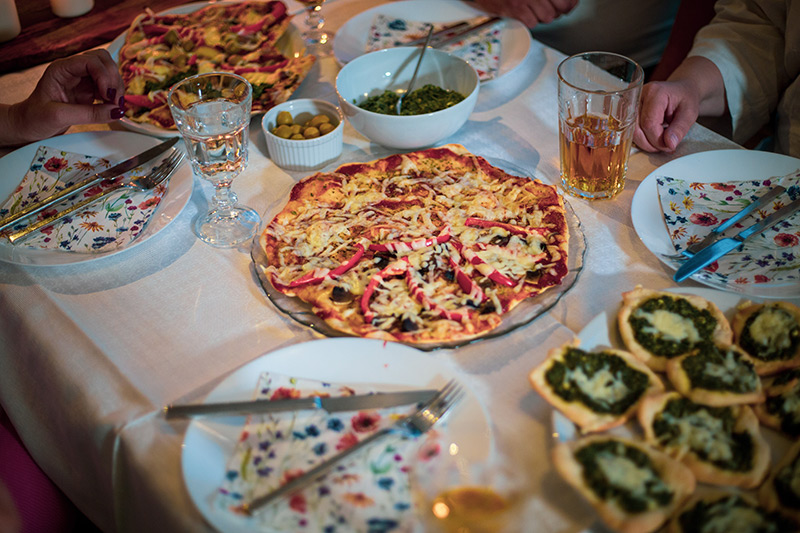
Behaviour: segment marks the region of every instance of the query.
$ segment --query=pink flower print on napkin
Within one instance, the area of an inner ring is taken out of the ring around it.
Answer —
[[[97,202],[33,233],[20,242],[16,246],[81,253],[100,253],[121,248],[133,241],[142,232],[168,188],[163,184],[151,191],[138,192],[125,189],[114,192]],[[67,152],[45,146],[40,146],[29,168],[18,187],[0,208],[0,217],[15,213],[33,203],[69,186],[90,175],[108,168],[112,165],[107,159]],[[22,229],[32,221],[46,218],[81,200],[95,195],[112,186],[112,182],[104,182],[79,193],[74,199],[68,199],[29,218],[23,219],[10,229],[15,230]],[[143,168],[133,169],[129,174],[141,175]]]

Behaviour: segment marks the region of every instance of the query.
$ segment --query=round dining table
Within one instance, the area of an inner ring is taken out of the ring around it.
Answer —
[[[227,374],[269,352],[323,337],[313,329],[297,322],[275,307],[261,286],[247,245],[229,249],[213,248],[197,238],[192,229],[194,220],[208,209],[212,187],[195,176],[191,196],[172,222],[139,247],[90,261],[42,266],[0,262],[0,402],[37,464],[102,531],[213,531],[187,490],[181,460],[188,420],[166,420],[161,407],[174,402],[201,401]],[[574,283],[551,309],[526,325],[502,335],[454,348],[425,352],[429,359],[456,371],[486,412],[492,441],[496,451],[528,477],[525,522],[538,532],[582,531],[596,523],[596,514],[556,473],[549,459],[553,444],[552,409],[529,385],[528,374],[551,350],[570,341],[597,316],[619,305],[622,293],[639,285],[653,289],[676,288],[672,271],[642,244],[630,215],[636,187],[658,167],[687,154],[742,147],[700,125],[695,125],[674,153],[654,154],[633,150],[624,189],[615,199],[592,202],[564,195],[580,223],[586,246],[582,269]],[[475,110],[463,127],[441,143],[457,143],[479,156],[510,162],[549,183],[560,183],[556,68],[565,55],[532,39],[524,59],[498,79],[482,84]],[[293,185],[311,172],[284,171],[270,160],[258,115],[251,121],[249,165],[232,185],[241,202],[262,213],[262,226],[283,206]],[[336,104],[335,78],[341,67],[332,51],[339,29],[356,14],[383,3],[376,0],[334,0],[323,8],[331,41],[308,50],[320,58],[291,98],[319,98]],[[349,161],[370,161],[395,152],[372,143],[345,123],[343,155],[327,169]],[[46,65],[0,75],[0,102],[13,104],[31,92]],[[73,127],[66,133],[126,130],[122,125]],[[1,180],[20,180],[22,176],[2,175]],[[292,22],[303,31],[303,15]],[[691,279],[681,286],[701,287]],[[291,12],[301,4],[287,1]]]

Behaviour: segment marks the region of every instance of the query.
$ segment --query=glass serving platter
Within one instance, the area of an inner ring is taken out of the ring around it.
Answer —
[[[565,197],[564,202],[570,238],[568,246],[568,272],[559,285],[553,287],[534,297],[529,298],[521,302],[509,312],[504,315],[501,324],[496,328],[478,337],[448,342],[422,343],[407,343],[408,345],[424,351],[455,348],[483,340],[502,336],[528,324],[551,309],[574,285],[583,269],[585,253],[587,248],[585,236],[579,219]],[[345,337],[350,335],[335,329],[314,313],[311,305],[296,297],[290,297],[276,290],[270,282],[266,272],[268,264],[266,256],[259,243],[259,234],[252,240],[251,255],[259,282],[272,304],[283,313],[298,322],[328,337]],[[484,158],[491,164],[511,174],[533,178],[533,174],[505,160],[494,158]],[[534,176],[544,183],[551,183],[541,176]],[[265,223],[273,217],[264,217]]]

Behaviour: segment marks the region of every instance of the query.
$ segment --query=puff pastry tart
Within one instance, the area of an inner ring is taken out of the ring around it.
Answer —
[[[732,325],[736,341],[754,360],[759,375],[769,375],[788,368],[800,367],[800,308],[787,302],[773,302],[765,304],[755,304],[738,309],[733,318]]]
[[[583,433],[602,431],[622,424],[634,414],[642,397],[665,390],[658,376],[630,353],[610,348],[591,352],[582,350],[572,342],[561,347],[550,350],[546,360],[530,372],[529,380],[534,389],[546,400],[582,429]]]
[[[634,290],[623,293],[623,303],[618,314],[618,326],[623,342],[628,350],[654,370],[664,371],[669,360],[691,352],[700,343],[709,342],[724,344],[732,344],[732,331],[723,313],[715,304],[699,296],[651,290],[637,286]]]
[[[759,499],[762,505],[770,511],[777,510],[794,519],[800,527],[800,441],[797,441],[780,461],[771,475],[759,491]],[[799,527],[793,531],[800,531]]]
[[[761,402],[765,399],[761,381],[749,356],[740,348],[734,345],[719,346],[709,343],[699,345],[692,353],[668,360],[666,367],[668,379],[678,392],[697,403],[714,406],[723,406]]]
[[[646,533],[659,529],[669,518],[694,491],[696,483],[694,476],[687,467],[660,451],[646,444],[632,440],[602,435],[593,435],[578,440],[559,443],[553,450],[554,463],[559,474],[594,506],[604,522],[617,531],[625,533]]]
[[[702,496],[695,497],[671,520],[669,528],[670,533],[754,532],[763,532],[788,533],[798,531],[797,526],[791,519],[776,512],[768,510],[760,506],[748,495],[720,491]]]
[[[744,488],[757,487],[766,477],[770,464],[770,448],[761,435],[758,420],[749,406],[712,407],[697,404],[675,392],[670,392],[644,399],[637,413],[647,442],[661,449],[690,468],[698,481],[716,485],[738,486]]]
[[[764,403],[755,406],[754,410],[760,421],[766,426],[780,431],[791,437],[800,437],[800,369],[791,369],[783,372],[771,378],[766,378],[764,388],[766,395],[766,399]]]

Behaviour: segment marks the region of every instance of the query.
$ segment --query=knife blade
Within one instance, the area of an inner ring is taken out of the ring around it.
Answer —
[[[432,42],[430,46],[433,48],[440,48],[450,43],[458,41],[471,34],[489,26],[501,20],[501,17],[495,16],[479,24],[467,28],[458,32],[452,36],[437,42]]]
[[[731,251],[741,246],[749,237],[767,230],[782,220],[795,213],[800,207],[800,197],[789,204],[771,214],[760,221],[746,228],[734,236],[718,240],[711,245],[698,252],[684,263],[676,272],[673,279],[677,282],[681,282],[703,268],[712,263]]]
[[[257,400],[220,403],[174,405],[164,406],[163,411],[166,418],[172,418],[203,415],[237,415],[305,410],[323,409],[328,412],[350,411],[391,407],[413,404],[430,400],[438,392],[432,389],[394,392],[383,392],[350,396],[328,397],[313,396],[305,398],[298,398],[278,400]]]
[[[717,226],[698,243],[692,245],[685,250],[683,254],[690,257],[715,241],[727,229],[754,211],[765,206],[771,201],[785,191],[784,187],[778,185],[769,191]]]
[[[434,40],[452,31],[460,30],[460,29],[468,27],[469,23],[465,21],[461,21],[448,26],[447,26],[435,32],[431,36],[431,40]],[[427,36],[405,43],[401,46],[417,46],[422,44],[427,40]]]
[[[150,149],[117,164],[103,172],[97,173],[43,199],[27,206],[16,213],[0,220],[0,231],[1,231],[23,218],[33,215],[65,198],[69,197],[105,180],[114,178],[155,158],[171,148],[181,138],[176,136],[169,139]]]

